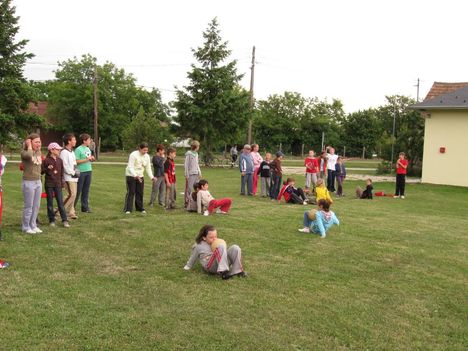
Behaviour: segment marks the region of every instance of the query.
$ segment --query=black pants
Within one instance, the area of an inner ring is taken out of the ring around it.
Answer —
[[[276,200],[279,194],[281,186],[282,177],[278,175],[272,174],[271,178],[270,193],[270,198]]]
[[[63,222],[67,221],[67,217],[63,202],[62,191],[61,187],[45,187],[47,198],[47,212],[48,218],[50,223],[55,222],[55,213],[53,203],[54,192],[55,194],[56,200],[61,217],[62,221]]]
[[[306,199],[306,197],[304,193],[302,188],[297,188],[299,189],[295,189],[291,195],[290,200],[289,198],[288,203],[298,204],[302,204]]]
[[[398,196],[404,196],[405,192],[405,179],[406,175],[404,174],[397,174],[396,177],[396,186],[395,195]]]
[[[131,176],[127,176],[126,179],[127,189],[127,193],[125,199],[125,203],[124,212],[133,212],[133,202],[135,202],[135,207],[137,211],[144,211],[143,205],[144,183],[143,177],[138,180]]]
[[[328,169],[327,172],[327,189],[331,192],[335,192],[335,177],[336,171],[335,171]]]

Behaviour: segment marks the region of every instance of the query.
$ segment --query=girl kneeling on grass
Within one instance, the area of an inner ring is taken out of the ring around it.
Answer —
[[[326,231],[335,224],[339,226],[339,221],[334,212],[330,210],[330,203],[326,200],[322,199],[318,201],[318,210],[312,210],[304,212],[304,227],[298,231],[302,232],[307,233],[312,233],[319,234],[321,238],[326,238]]]
[[[224,240],[217,238],[217,231],[214,226],[207,224],[202,227],[195,240],[196,242],[192,248],[192,253],[188,261],[184,267],[185,270],[190,270],[196,262],[198,260],[206,272],[220,275],[224,280],[229,279],[235,276],[246,277],[246,273],[244,272],[241,260],[241,248],[237,245],[233,245],[227,248]]]
[[[232,204],[232,200],[229,198],[225,198],[217,200],[212,196],[208,190],[209,186],[207,180],[203,179],[198,182],[197,203],[197,209],[198,213],[207,216],[212,213],[216,208],[216,213],[223,214],[228,213]]]
[[[287,178],[286,182],[284,182],[280,192],[277,199],[280,203],[282,197],[284,197],[286,203],[299,204],[307,205],[306,197],[302,188],[295,188],[295,180],[292,178]]]

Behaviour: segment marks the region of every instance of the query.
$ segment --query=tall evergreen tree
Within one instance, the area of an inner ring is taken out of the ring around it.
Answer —
[[[4,143],[16,133],[20,133],[40,123],[40,119],[23,113],[32,96],[32,92],[23,76],[23,68],[27,59],[33,57],[33,55],[24,51],[27,40],[21,40],[16,43],[15,38],[19,30],[18,18],[15,14],[15,7],[11,5],[11,0],[0,0],[0,123],[2,127],[0,131],[0,143]]]
[[[215,17],[210,23],[207,30],[203,34],[204,42],[203,46],[192,50],[199,65],[192,64],[192,70],[188,72],[189,84],[182,89],[177,90],[174,106],[177,110],[177,115],[175,119],[178,125],[177,131],[179,135],[198,139],[202,141],[202,146],[209,152],[216,147],[225,143],[238,141],[242,132],[246,131],[249,111],[248,93],[238,85],[242,75],[237,73],[235,60],[223,65],[224,61],[228,59],[231,52],[227,47],[227,42],[223,42],[218,27],[217,19]]]

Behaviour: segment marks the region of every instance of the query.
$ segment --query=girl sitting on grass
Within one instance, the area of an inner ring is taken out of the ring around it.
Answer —
[[[229,198],[225,198],[218,200],[213,197],[208,190],[209,186],[208,181],[203,179],[198,182],[197,203],[197,209],[198,213],[207,216],[213,213],[215,209],[217,214],[224,214],[228,213],[232,204],[232,200]]]
[[[339,221],[334,212],[330,210],[330,203],[324,199],[318,200],[318,210],[313,209],[304,213],[304,227],[298,231],[305,233],[312,233],[319,234],[321,238],[325,238],[327,230],[334,225],[339,225]]]
[[[295,178],[287,178],[286,182],[284,182],[280,192],[277,199],[280,203],[283,196],[286,203],[299,204],[307,205],[306,197],[302,188],[295,188]]]
[[[234,276],[246,277],[246,273],[244,272],[241,260],[241,248],[237,245],[233,245],[227,248],[224,240],[218,239],[216,227],[206,224],[201,228],[199,233],[195,239],[196,243],[192,246],[192,253],[188,261],[184,267],[184,270],[190,270],[196,262],[198,260],[206,272],[220,275],[223,280],[232,278]]]
[[[328,190],[325,186],[323,179],[318,179],[317,181],[317,185],[315,190],[316,192],[316,203],[318,204],[321,199],[326,200],[330,205],[334,202],[333,201]]]

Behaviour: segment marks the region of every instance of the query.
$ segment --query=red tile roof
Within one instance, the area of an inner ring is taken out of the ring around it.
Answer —
[[[456,90],[461,89],[468,86],[468,82],[451,83],[441,82],[434,82],[433,85],[423,101],[427,101],[432,99],[438,96],[443,94],[450,93]]]
[[[47,107],[48,103],[45,101],[39,101],[37,104],[33,102],[29,102],[27,112],[32,113],[34,113],[41,116],[45,116],[45,115],[47,111]]]

